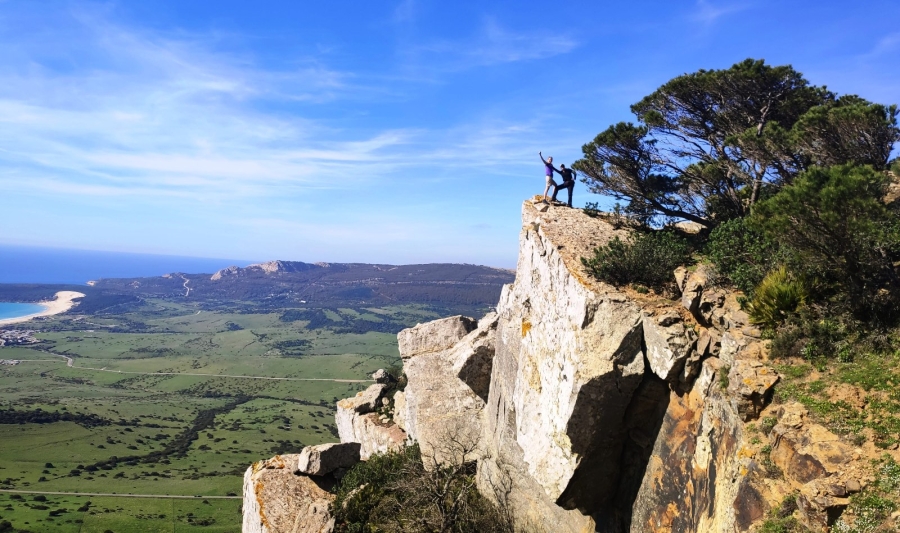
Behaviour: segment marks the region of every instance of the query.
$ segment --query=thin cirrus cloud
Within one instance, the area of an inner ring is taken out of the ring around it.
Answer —
[[[689,18],[704,25],[710,25],[719,21],[722,17],[745,10],[751,7],[749,3],[743,2],[737,3],[715,2],[711,0],[697,0],[694,9],[690,14]]]
[[[381,91],[376,82],[366,88],[357,74],[329,69],[314,58],[299,60],[307,66],[288,71],[259,68],[249,59],[215,52],[216,35],[162,36],[118,25],[95,14],[78,13],[74,31],[84,38],[74,40],[67,54],[85,58],[91,63],[76,69],[52,68],[45,65],[58,63],[43,40],[18,39],[20,54],[0,61],[0,71],[8,82],[0,89],[1,159],[9,170],[0,173],[0,184],[47,194],[181,198],[191,195],[226,203],[228,199],[302,193],[304,189],[338,188],[377,182],[388,175],[398,179],[398,170],[442,166],[428,177],[453,174],[458,169],[513,166],[534,150],[524,141],[537,130],[537,124],[500,122],[471,123],[438,131],[405,127],[355,133],[295,112],[279,113],[280,107],[300,100],[313,106],[337,99],[359,99]],[[470,46],[452,48],[466,51],[449,59],[456,68],[540,58],[569,51],[578,45],[568,38],[511,32],[488,19]],[[260,110],[259,105],[274,106],[275,111]]]
[[[487,17],[473,36],[463,39],[434,39],[402,45],[401,55],[406,58],[405,70],[417,72],[420,78],[427,74],[436,80],[442,73],[463,71],[475,68],[493,66],[510,63],[543,59],[571,52],[579,46],[578,41],[567,35],[545,29],[535,29],[527,31],[515,31],[504,27],[492,18]]]
[[[96,18],[79,16],[79,29],[87,38],[75,42],[84,49],[67,52],[92,59],[91,68],[55,69],[42,65],[58,61],[47,56],[44,45],[27,40],[19,46],[33,46],[32,54],[0,60],[0,70],[7,81],[0,90],[1,158],[8,170],[0,174],[0,183],[47,192],[88,195],[178,196],[185,190],[215,186],[219,195],[267,195],[266,185],[274,182],[321,187],[331,175],[361,176],[356,167],[367,163],[367,177],[390,171],[391,149],[402,147],[410,135],[398,130],[369,133],[354,140],[324,124],[295,114],[281,115],[257,111],[254,104],[301,100],[318,103],[337,98],[347,76],[320,66],[289,72],[273,72],[212,52],[202,38],[178,40],[133,32]],[[51,181],[41,176],[56,175]]]

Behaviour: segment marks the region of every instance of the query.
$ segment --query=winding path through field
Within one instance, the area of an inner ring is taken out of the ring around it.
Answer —
[[[142,494],[92,493],[70,492],[46,491],[17,490],[15,489],[0,489],[0,493],[32,494],[37,495],[52,495],[75,496],[106,497],[154,498],[169,499],[242,499],[242,496],[212,496],[196,495],[192,496],[186,495],[164,495]]]

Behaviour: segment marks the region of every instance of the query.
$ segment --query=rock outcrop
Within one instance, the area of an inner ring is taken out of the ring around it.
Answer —
[[[383,396],[388,386],[382,383],[377,383],[372,385],[352,398],[341,400],[337,403],[336,421],[339,437],[342,443],[360,443],[360,458],[366,461],[372,454],[384,453],[402,448],[407,438],[406,433],[395,423],[387,422],[375,411],[383,406]]]
[[[237,277],[249,274],[264,274],[269,275],[281,273],[303,272],[311,270],[323,268],[325,266],[318,264],[312,264],[295,261],[287,261],[275,260],[262,263],[247,265],[249,266],[243,268],[235,266],[231,266],[220,270],[213,274],[210,279],[212,281],[217,281],[224,278]]]
[[[328,509],[335,496],[326,490],[330,485],[321,486],[314,478],[295,474],[299,455],[278,455],[271,459],[254,463],[246,472],[244,478],[242,511],[243,515],[242,533],[332,533],[334,526],[334,522]]]
[[[477,441],[477,480],[480,491],[511,512],[519,526],[539,531],[739,531],[760,518],[769,506],[752,477],[757,468],[751,457],[741,455],[743,421],[758,416],[769,400],[777,375],[757,360],[759,340],[744,334],[747,317],[725,292],[710,286],[714,274],[704,268],[676,272],[676,283],[684,293],[678,303],[655,300],[611,287],[590,278],[580,261],[595,247],[625,233],[575,210],[525,203],[516,281],[504,288],[496,311],[479,321],[457,315],[401,331],[398,340],[408,384],[405,391],[394,396],[393,420],[421,445],[423,455],[441,462],[454,459],[441,444]],[[365,394],[343,406],[344,415],[366,403]]]
[[[359,443],[361,459],[417,441],[427,464],[458,461],[462,445],[466,460],[477,459],[476,483],[480,492],[509,512],[521,530],[566,533],[609,532],[745,532],[767,514],[774,498],[771,488],[761,481],[759,458],[749,447],[743,428],[767,408],[778,375],[762,361],[766,348],[733,296],[715,286],[715,272],[707,268],[680,269],[673,275],[681,296],[675,300],[613,287],[591,278],[581,262],[595,247],[627,232],[577,210],[525,202],[515,283],[504,287],[496,311],[479,320],[458,315],[405,329],[397,336],[407,382],[402,392],[385,376],[357,396],[338,402],[337,423],[341,441]],[[795,475],[798,506],[808,524],[829,523],[855,484],[824,464],[847,451],[809,425],[792,426],[787,411],[773,431],[772,460]],[[829,455],[815,441],[821,440],[835,454]]]
[[[400,352],[408,382],[400,406],[403,410],[399,417],[411,439],[418,441],[423,457],[430,461],[445,462],[460,451],[448,448],[448,443],[474,450],[477,446],[481,432],[481,415],[489,386],[491,366],[494,355],[494,340],[497,322],[497,316],[491,313],[479,322],[467,317],[457,316],[435,321],[402,331],[398,336]],[[395,413],[399,410],[395,400]]]

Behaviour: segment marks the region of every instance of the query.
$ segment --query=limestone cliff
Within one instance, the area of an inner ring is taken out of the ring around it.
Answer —
[[[625,232],[578,210],[528,203],[523,204],[523,223],[515,282],[504,287],[496,311],[479,320],[458,316],[418,325],[397,335],[408,386],[388,401],[383,382],[338,405],[338,425],[342,442],[360,442],[362,458],[418,441],[424,457],[439,462],[453,461],[459,446],[476,448],[478,490],[510,512],[521,530],[555,532],[729,532],[750,530],[787,491],[799,490],[798,504],[809,527],[824,527],[842,507],[855,482],[840,471],[851,454],[822,428],[808,424],[796,408],[779,407],[777,427],[771,432],[774,459],[787,474],[783,481],[765,480],[744,427],[768,407],[778,376],[764,362],[765,346],[732,295],[711,285],[710,273],[701,268],[673,273],[682,297],[672,300],[613,287],[590,278],[580,260],[594,248]],[[824,446],[809,445],[812,438],[827,440]]]

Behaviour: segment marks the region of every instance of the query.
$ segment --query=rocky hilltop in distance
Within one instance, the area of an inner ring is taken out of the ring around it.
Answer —
[[[477,487],[481,493],[513,516],[517,530],[533,532],[750,532],[790,494],[804,526],[821,532],[848,506],[848,497],[866,482],[860,454],[828,430],[812,422],[800,404],[769,405],[778,376],[767,363],[767,347],[732,294],[710,284],[704,267],[673,272],[682,298],[675,301],[606,285],[589,276],[579,258],[625,231],[576,210],[525,202],[516,281],[504,287],[495,312],[477,320],[458,315],[400,331],[398,341],[408,385],[388,399],[389,385],[383,373],[369,389],[337,403],[337,424],[341,440],[362,460],[418,442],[423,457],[446,464],[455,460],[451,443],[469,443],[477,458]],[[324,479],[295,466],[295,456],[286,462],[275,459],[255,464],[245,475],[244,533],[289,532],[277,524],[315,524],[292,532],[333,531],[335,521],[321,512],[334,497],[326,490],[311,497],[311,487],[323,487]],[[763,443],[749,427],[762,417],[774,425]],[[278,491],[266,490],[277,477]],[[272,462],[289,465],[273,470]]]
[[[225,301],[252,302],[275,310],[302,305],[324,306],[387,305],[430,305],[459,312],[482,311],[495,305],[501,286],[514,280],[514,273],[509,270],[466,264],[389,265],[354,263],[311,263],[275,260],[243,267],[231,266],[211,274],[173,273],[158,277],[110,279],[97,280],[92,288],[97,290],[153,298],[178,298],[215,303]]]
[[[262,263],[249,265],[243,268],[235,266],[231,266],[218,271],[210,277],[210,281],[216,281],[227,277],[242,276],[251,276],[255,274],[269,274],[286,273],[307,272],[311,270],[319,269],[328,267],[329,263],[307,263],[295,261],[287,261],[275,260]]]

